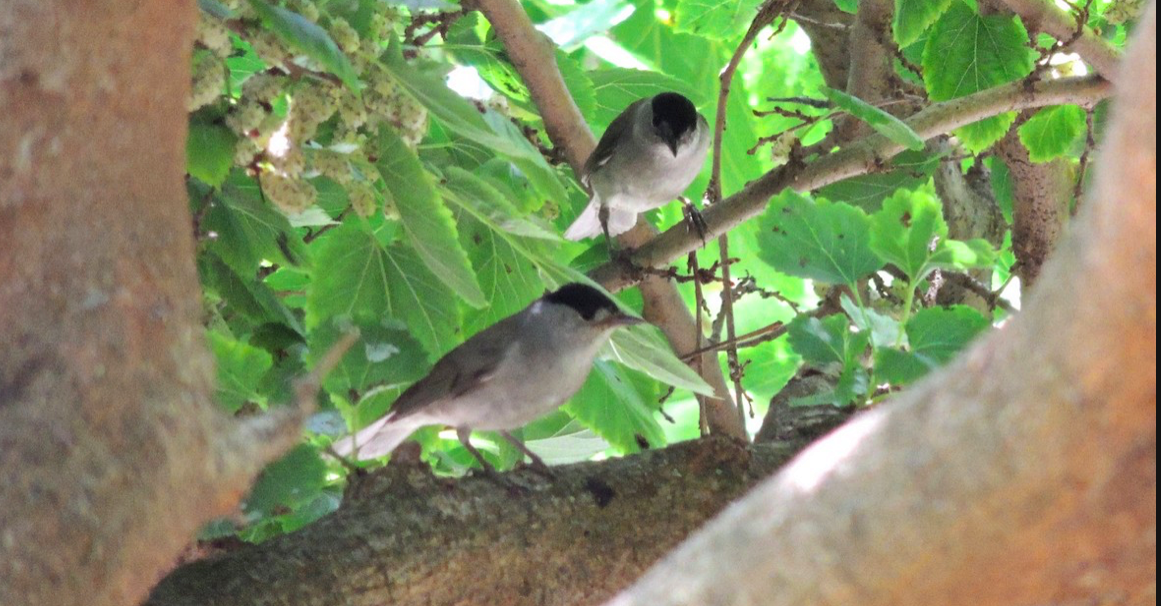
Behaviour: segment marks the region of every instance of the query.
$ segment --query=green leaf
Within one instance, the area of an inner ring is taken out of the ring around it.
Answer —
[[[895,7],[893,25],[893,32],[899,48],[905,48],[918,40],[944,12],[949,7],[953,0],[895,0]]]
[[[1017,116],[1016,112],[1007,112],[955,129],[953,132],[967,150],[974,154],[978,154],[989,148],[1006,135],[1015,121]]]
[[[844,12],[851,14],[856,14],[858,7],[858,0],[835,0],[835,5]]]
[[[875,375],[877,379],[895,385],[904,385],[912,383],[926,375],[932,369],[913,353],[890,347],[875,348],[874,357]]]
[[[286,217],[261,199],[256,182],[235,169],[223,185],[221,192],[213,197],[202,221],[202,230],[211,235],[207,246],[217,254],[240,275],[250,275],[257,271],[260,261],[267,260],[280,264],[299,266],[307,264],[309,257],[301,238],[292,228]]]
[[[613,359],[644,373],[660,382],[698,394],[713,396],[713,390],[696,372],[674,354],[671,347],[655,327],[640,326],[616,331],[604,351]]]
[[[267,26],[292,47],[297,49],[316,61],[342,81],[347,86],[356,92],[362,88],[356,70],[324,29],[301,15],[287,9],[269,4],[262,0],[250,0],[250,4]]]
[[[869,213],[879,209],[883,200],[901,189],[911,190],[929,181],[940,162],[940,156],[921,152],[905,151],[890,161],[886,171],[852,177],[824,187],[816,191],[816,195],[830,200],[847,203],[858,207]]]
[[[947,308],[929,308],[919,311],[908,323],[906,328],[910,351],[888,348],[875,349],[875,364],[876,376],[893,384],[900,385],[911,383],[951,360],[974,339],[989,328],[991,322],[976,310],[966,306],[954,306]]]
[[[867,375],[859,360],[869,343],[870,333],[866,331],[852,332],[845,316],[835,315],[820,319],[803,315],[796,318],[788,327],[788,339],[792,347],[808,362],[821,367],[836,365],[841,369],[834,393],[824,395],[820,400],[838,405],[845,405],[868,392],[869,387]]]
[[[326,466],[315,449],[307,445],[300,445],[285,456],[266,467],[256,482],[254,488],[243,504],[243,510],[250,515],[258,513],[268,516],[274,514],[278,508],[282,507],[295,509],[299,505],[313,501],[318,495],[325,483]]]
[[[447,166],[445,170],[446,180],[445,187],[452,192],[458,203],[487,223],[493,229],[517,236],[554,241],[561,241],[561,236],[549,226],[542,224],[534,218],[521,216],[514,206],[496,186],[484,178],[455,166]]]
[[[609,362],[598,360],[583,387],[563,408],[568,413],[620,451],[628,453],[640,450],[638,436],[644,438],[652,448],[665,444],[664,433],[643,399],[624,374]]]
[[[191,124],[186,146],[187,158],[187,173],[213,187],[219,187],[225,180],[233,164],[234,150],[236,138],[232,131],[224,126],[204,124]]]
[[[411,383],[423,377],[430,365],[421,345],[416,341],[401,323],[389,319],[364,318],[353,323],[346,320],[331,319],[315,329],[310,335],[308,361],[313,368],[319,361],[344,334],[357,326],[359,333],[358,339],[324,380],[323,385],[328,392],[345,393],[352,389],[361,393],[374,388]]]
[[[678,0],[675,11],[675,31],[704,35],[708,37],[728,40],[743,34],[756,13],[761,0],[732,0],[725,2],[715,2],[711,0]]]
[[[263,407],[266,402],[265,396],[259,393],[258,387],[264,374],[272,367],[273,362],[269,353],[216,331],[207,331],[207,339],[215,358],[217,369],[218,388],[216,393],[218,401],[231,413],[236,412],[247,402],[253,402]]]
[[[942,216],[942,206],[932,195],[922,191],[910,192],[902,191],[884,201],[882,209],[873,215],[870,242],[872,250],[887,262],[893,264],[906,274],[911,284],[916,285],[935,269],[962,269],[990,266],[994,260],[990,245],[981,239],[966,243],[947,239],[948,227]]]
[[[788,338],[791,345],[806,361],[816,365],[835,363],[843,364],[850,357],[851,331],[847,319],[841,315],[833,315],[822,319],[806,316],[799,316],[788,326]]]
[[[376,165],[396,206],[408,241],[431,271],[469,304],[481,308],[486,302],[464,250],[458,245],[458,235],[451,213],[444,205],[430,178],[411,149],[405,145],[389,126],[380,128],[380,154]]]
[[[1029,46],[1027,31],[1017,17],[998,14],[981,16],[965,2],[954,2],[933,26],[924,49],[923,62],[924,81],[932,101],[945,101],[971,94],[1025,77],[1033,71],[1035,53]],[[1006,133],[1016,115],[1010,112],[955,130],[957,135],[969,150],[977,152],[989,147]]]
[[[298,319],[277,296],[269,286],[253,277],[243,278],[213,252],[207,250],[197,257],[200,280],[206,289],[215,293],[225,301],[229,309],[240,313],[248,317],[256,323],[273,323],[285,326],[300,336],[305,333]]]
[[[326,318],[344,316],[354,318],[387,316],[403,320],[412,334],[432,354],[442,354],[458,344],[459,315],[455,297],[426,266],[412,249],[398,245],[385,246],[356,218],[350,218],[342,225],[326,232],[310,245],[318,258],[317,270],[308,289],[306,306],[308,326],[317,326]]]
[[[898,321],[893,317],[879,313],[867,306],[861,308],[857,306],[845,292],[841,297],[840,304],[852,323],[862,331],[871,334],[871,344],[889,344],[896,342],[901,327]]]
[[[1085,111],[1077,105],[1061,105],[1043,109],[1018,128],[1018,136],[1028,150],[1031,161],[1037,163],[1047,162],[1067,154],[1073,146],[1084,134],[1087,128]]]
[[[981,16],[965,2],[954,2],[934,25],[924,51],[923,68],[926,87],[933,101],[946,101],[1020,79],[1032,72],[1035,53],[1028,46],[1028,34],[1020,20],[1015,16],[999,14]]]
[[[393,41],[391,46],[381,59],[381,65],[409,95],[426,108],[431,114],[452,132],[508,157],[534,160],[540,154],[527,145],[527,141],[497,134],[484,120],[479,111],[470,101],[450,90],[441,78],[418,71],[404,60],[398,43]]]
[[[696,90],[687,83],[666,74],[649,71],[620,68],[602,68],[588,73],[594,87],[596,102],[596,109],[592,119],[594,123],[606,126],[632,103],[640,99],[669,91],[678,92],[688,97],[696,105],[703,105],[707,98],[704,92]]]
[[[821,198],[813,202],[796,192],[786,191],[773,200],[759,220],[759,257],[783,273],[833,284],[850,284],[882,267],[883,263],[869,248],[870,220],[860,209],[841,203],[831,203]]]
[[[859,119],[865,122],[878,132],[894,142],[904,146],[913,151],[920,151],[924,149],[924,140],[912,129],[905,123],[894,116],[864,101],[839,90],[827,87],[823,89],[827,97],[839,107]]]
[[[906,330],[911,351],[923,361],[933,367],[949,362],[973,340],[990,326],[990,321],[976,310],[967,306],[958,305],[945,308],[928,308],[921,310],[908,322]]]

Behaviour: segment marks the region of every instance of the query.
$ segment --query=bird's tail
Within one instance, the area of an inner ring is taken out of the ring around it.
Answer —
[[[392,422],[395,415],[389,414],[360,430],[352,436],[345,437],[333,443],[333,450],[340,456],[347,457],[353,453],[359,461],[383,456],[391,452],[410,435],[417,427],[414,423],[410,422],[406,418]]]
[[[595,195],[590,202],[582,212],[567,229],[564,235],[566,239],[577,241],[587,238],[595,237],[602,233],[599,215],[600,201]],[[608,227],[610,236],[616,236],[629,230],[635,225],[637,216],[635,212],[609,208]]]
[[[601,229],[599,217],[599,210],[600,206],[598,198],[594,196],[582,212],[567,229],[564,235],[567,240],[578,241],[587,238],[591,238],[601,233]]]

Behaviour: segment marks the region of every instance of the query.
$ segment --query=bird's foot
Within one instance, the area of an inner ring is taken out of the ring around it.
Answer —
[[[701,213],[691,201],[686,198],[682,197],[681,200],[683,204],[683,212],[687,226],[687,230],[691,228],[696,231],[704,246],[706,242],[706,238],[708,230],[708,226],[704,218]]]

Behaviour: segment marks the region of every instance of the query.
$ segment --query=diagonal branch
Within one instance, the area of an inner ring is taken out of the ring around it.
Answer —
[[[1074,51],[1100,74],[1110,80],[1116,77],[1121,56],[1120,52],[1095,33],[1091,28],[1078,23],[1075,16],[1058,8],[1052,0],[991,0],[992,5],[1005,5],[1019,15],[1029,29],[1046,32],[1058,40],[1067,43],[1066,47]]]
[[[708,209],[704,214],[708,237],[715,237],[762,212],[771,197],[790,187],[797,191],[810,191],[852,177],[875,172],[893,156],[903,151],[903,147],[878,134],[872,134],[845,148],[806,165],[792,164],[782,166],[749,183],[744,189]],[[1089,106],[1111,94],[1112,86],[1098,75],[1032,83],[1016,82],[950,101],[932,105],[905,122],[923,138],[931,138],[977,121],[1009,111],[1067,103]],[[702,240],[679,224],[636,249],[631,258],[637,266],[660,267],[696,248]],[[613,264],[605,264],[589,273],[593,279],[613,290],[625,288],[634,282],[634,276]]]

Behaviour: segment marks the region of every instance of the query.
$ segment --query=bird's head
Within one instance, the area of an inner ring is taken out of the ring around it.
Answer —
[[[656,135],[662,140],[676,157],[678,153],[679,145],[696,130],[698,122],[698,114],[694,104],[686,97],[676,92],[666,92],[654,96],[651,101],[652,117],[652,126]]]

